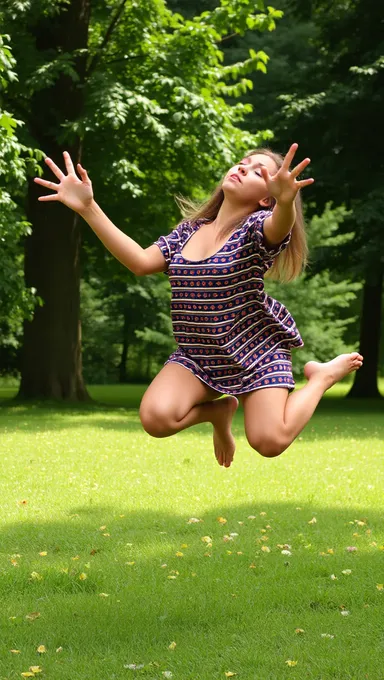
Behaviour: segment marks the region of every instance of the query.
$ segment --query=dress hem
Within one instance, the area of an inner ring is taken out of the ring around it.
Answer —
[[[169,363],[175,363],[183,367],[187,370],[191,372],[194,376],[213,390],[218,392],[221,394],[226,394],[234,396],[244,394],[258,390],[263,389],[274,388],[285,388],[290,392],[294,391],[296,385],[291,385],[279,383],[280,384],[274,384],[262,385],[239,391],[240,390],[232,391],[221,389],[214,387],[206,380],[184,364],[174,359],[169,359],[163,364],[165,365]]]

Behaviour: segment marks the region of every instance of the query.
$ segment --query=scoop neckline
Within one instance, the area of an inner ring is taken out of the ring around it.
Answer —
[[[235,230],[230,236],[220,249],[213,254],[205,258],[199,260],[195,260],[187,259],[183,256],[181,250],[180,250],[178,254],[184,262],[188,263],[197,264],[204,263],[213,258],[218,256],[227,245],[235,234],[242,229],[244,225],[243,224]],[[193,234],[198,230],[206,220],[206,218],[203,218],[193,225],[191,233],[183,244],[182,248],[183,250],[185,246],[190,239]],[[195,228],[197,224],[197,229]]]

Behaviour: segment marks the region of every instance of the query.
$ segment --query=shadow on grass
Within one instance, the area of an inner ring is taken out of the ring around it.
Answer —
[[[375,586],[382,581],[383,551],[369,544],[383,532],[383,517],[369,509],[327,508],[303,504],[299,510],[289,502],[221,506],[204,513],[200,523],[188,524],[188,517],[154,510],[126,511],[122,517],[114,506],[74,506],[63,521],[43,522],[25,517],[17,523],[5,525],[2,530],[3,557],[1,567],[3,625],[2,642],[9,647],[19,644],[23,635],[50,648],[63,646],[63,656],[45,654],[44,667],[54,678],[91,678],[96,663],[104,670],[100,677],[124,677],[123,663],[157,661],[160,669],[149,677],[162,677],[161,670],[170,669],[184,680],[196,677],[205,680],[222,677],[225,670],[235,668],[242,677],[262,679],[291,677],[284,665],[286,658],[300,658],[300,675],[296,677],[379,680],[383,648],[382,631],[383,594]],[[171,640],[177,640],[183,665],[167,650]],[[269,554],[262,551],[261,530],[268,525]],[[77,654],[86,662],[83,676],[77,670]],[[29,611],[41,614],[33,623],[25,619]],[[335,634],[335,641],[321,639],[322,631]],[[9,668],[19,669],[20,659],[9,659]],[[295,627],[305,628],[305,637],[294,634]],[[203,535],[212,537],[213,547],[202,541]],[[19,565],[16,569],[9,560],[16,554]],[[223,526],[216,519],[224,515],[228,523]],[[236,532],[231,542],[222,539],[232,532]],[[350,545],[359,547],[354,553],[345,550]],[[317,524],[308,525],[308,520],[316,515]],[[281,554],[283,546],[290,550],[291,555]],[[351,537],[358,528],[361,538]],[[340,611],[351,612],[347,619]],[[42,579],[31,577],[33,571]],[[183,557],[175,556],[181,549]]]
[[[34,433],[43,431],[63,431],[73,428],[100,429],[130,434],[141,432],[146,436],[140,421],[137,408],[97,403],[76,404],[51,402],[21,402],[13,401],[0,405],[0,421],[2,430]],[[300,436],[306,441],[347,438],[360,439],[378,438],[384,441],[384,418],[382,418],[383,408],[381,403],[329,398],[322,400],[314,415]],[[233,421],[233,430],[235,437],[244,436],[243,412],[240,406]],[[177,436],[182,436],[187,432],[194,432],[198,434],[209,434],[211,426],[207,422],[182,432]]]

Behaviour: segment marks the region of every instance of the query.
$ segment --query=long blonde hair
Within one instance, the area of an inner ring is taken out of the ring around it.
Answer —
[[[296,219],[291,232],[291,238],[287,247],[274,261],[267,273],[268,277],[282,281],[291,281],[301,274],[307,262],[308,250],[300,192],[298,192],[295,199]],[[203,218],[214,221],[224,200],[224,194],[221,180],[220,184],[216,187],[209,198],[203,204],[197,204],[193,201],[180,196],[176,197],[176,201],[182,212],[184,218],[193,222]],[[256,154],[268,155],[276,164],[279,169],[284,161],[284,157],[268,148],[259,148],[249,152],[243,157],[249,157]],[[249,216],[245,216],[236,223],[230,224],[222,235],[229,235],[232,230],[238,228]],[[259,210],[272,209],[276,201],[272,197],[271,208],[260,206],[253,212]]]

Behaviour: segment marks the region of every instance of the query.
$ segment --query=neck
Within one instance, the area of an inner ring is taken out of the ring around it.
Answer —
[[[227,198],[225,198],[220,208],[216,218],[213,222],[216,231],[220,233],[229,229],[231,225],[235,225],[243,218],[256,210],[258,206],[252,205],[246,205],[232,202]]]

